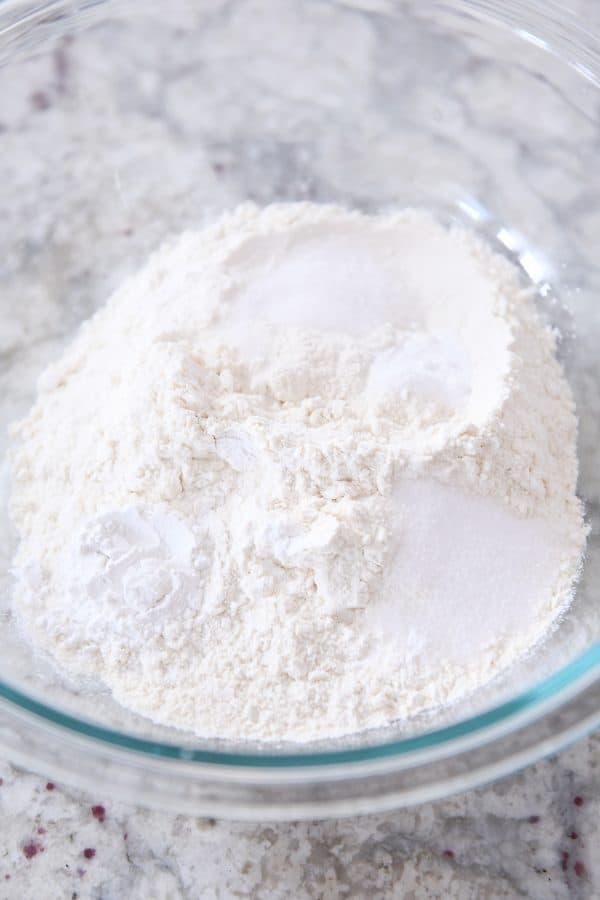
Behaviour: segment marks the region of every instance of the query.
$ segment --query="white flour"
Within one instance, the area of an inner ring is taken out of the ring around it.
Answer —
[[[40,380],[38,401],[27,418],[14,429],[12,515],[21,539],[15,562],[15,606],[32,641],[74,674],[97,675],[123,704],[158,721],[211,736],[302,739],[347,733],[451,702],[482,685],[544,637],[569,599],[586,535],[576,495],[576,422],[570,393],[554,354],[554,336],[540,322],[515,270],[467,232],[443,229],[425,214],[409,211],[377,219],[313,204],[239,208],[202,233],[188,233],[162,249],[87,323],[64,356]]]

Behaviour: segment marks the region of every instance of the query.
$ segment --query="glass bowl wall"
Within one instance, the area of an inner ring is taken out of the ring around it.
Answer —
[[[0,519],[0,744],[9,758],[85,786],[102,777],[122,796],[171,809],[267,818],[363,811],[436,796],[510,771],[593,727],[600,718],[600,560],[598,532],[600,413],[600,269],[596,245],[600,229],[600,182],[597,175],[600,45],[595,35],[556,3],[479,0],[233,0],[32,3],[0,0],[0,455],[5,451],[8,423],[25,412],[32,399],[37,375],[86,319],[162,239],[185,228],[200,227],[237,202],[330,201],[370,211],[408,205],[429,207],[445,220],[459,220],[476,229],[519,264],[545,314],[561,331],[560,351],[575,393],[580,417],[581,490],[592,529],[585,571],[574,605],[550,642],[487,689],[449,710],[381,731],[308,746],[262,746],[203,740],[129,714],[95,686],[76,690],[20,639],[10,612],[10,560],[15,545],[6,514],[8,470],[3,462]]]

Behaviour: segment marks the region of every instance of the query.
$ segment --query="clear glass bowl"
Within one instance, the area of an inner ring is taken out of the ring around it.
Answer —
[[[0,746],[5,757],[81,786],[102,783],[123,798],[174,810],[264,820],[370,811],[435,797],[505,774],[575,738],[600,723],[600,585],[598,448],[600,436],[600,267],[596,244],[600,229],[600,184],[597,177],[600,41],[556,2],[496,0],[228,0],[135,0],[57,0],[45,3],[0,0],[0,453],[5,451],[7,424],[28,409],[39,370],[57,354],[76,328],[166,235],[203,224],[240,201],[304,200],[332,201],[369,210],[408,205],[424,206],[477,229],[520,265],[545,314],[561,331],[560,351],[576,396],[580,418],[581,491],[592,528],[585,569],[575,602],[554,636],[532,656],[482,691],[450,710],[386,729],[319,744],[267,746],[201,740],[127,713],[95,685],[76,689],[22,641],[11,620],[9,565],[15,542],[6,518],[7,471],[3,465],[0,523]]]

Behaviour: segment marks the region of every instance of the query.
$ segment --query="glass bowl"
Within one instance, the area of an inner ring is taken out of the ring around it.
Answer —
[[[57,0],[47,3],[0,0],[0,453],[4,455],[8,424],[27,410],[39,371],[57,354],[76,328],[167,235],[205,224],[239,201],[326,200],[370,211],[409,205],[430,208],[443,220],[466,222],[519,265],[544,314],[560,331],[560,352],[576,397],[580,419],[581,492],[591,527],[585,570],[573,605],[550,640],[528,658],[474,696],[444,711],[374,732],[305,745],[264,745],[200,739],[129,714],[95,684],[75,687],[21,639],[10,614],[10,561],[15,541],[6,516],[8,469],[2,464],[0,528],[0,745],[6,758],[83,787],[101,782],[121,798],[182,812],[259,820],[367,812],[430,799],[498,777],[566,744],[600,723],[600,583],[598,446],[600,442],[600,271],[596,243],[600,228],[600,186],[597,175],[600,44],[588,19],[581,24],[554,2],[495,0],[199,0],[143,1]]]

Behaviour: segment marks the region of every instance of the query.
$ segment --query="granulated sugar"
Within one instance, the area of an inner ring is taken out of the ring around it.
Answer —
[[[480,687],[545,637],[570,599],[586,537],[577,495],[576,422],[571,396],[555,354],[555,336],[541,321],[514,268],[466,231],[442,228],[428,215],[411,211],[373,218],[322,205],[291,204],[266,207],[242,206],[203,232],[185,234],[157,252],[82,329],[63,357],[42,375],[35,408],[14,430],[12,516],[21,538],[15,562],[15,607],[26,635],[71,675],[97,676],[123,705],[156,720],[207,736],[304,739],[345,734],[451,703]]]
[[[394,542],[380,607],[385,633],[412,635],[422,652],[434,659],[445,658],[467,666],[473,662],[466,649],[469,644],[478,651],[477,665],[481,666],[487,654],[490,668],[497,664],[499,655],[513,657],[519,645],[524,652],[531,643],[554,603],[553,593],[557,577],[556,562],[560,557],[569,534],[556,522],[536,517],[518,518],[492,498],[470,495],[432,479],[416,479],[400,482],[394,492],[391,534]]]

